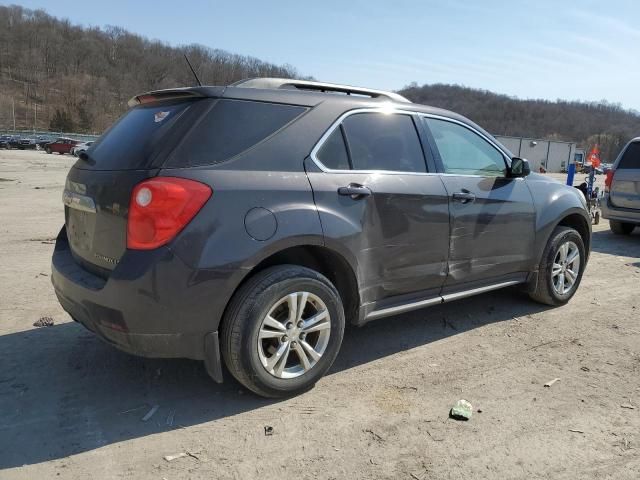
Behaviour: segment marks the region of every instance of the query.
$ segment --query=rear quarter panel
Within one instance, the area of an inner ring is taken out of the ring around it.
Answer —
[[[304,160],[330,120],[341,112],[319,108],[308,112],[279,133],[234,158],[221,163],[199,167],[163,169],[159,175],[184,177],[208,184],[213,190],[212,196],[200,212],[170,245],[170,249],[195,272],[192,281],[195,290],[199,292],[195,301],[208,305],[216,328],[228,301],[242,281],[256,265],[273,254],[290,247],[304,245],[324,245],[323,233],[309,182],[303,166]],[[260,210],[261,219],[256,224],[261,235],[251,234],[251,211]]]

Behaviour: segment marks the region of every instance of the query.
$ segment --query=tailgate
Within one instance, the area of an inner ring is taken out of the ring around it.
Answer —
[[[156,175],[159,170],[93,171],[72,168],[68,175],[63,198],[65,206],[65,220],[68,239],[74,257],[82,266],[93,273],[106,278],[111,270],[115,268],[126,249],[126,235],[128,207],[132,190],[136,184],[145,179]]]
[[[85,269],[106,279],[117,265],[126,250],[128,209],[132,192],[135,186],[143,180],[157,175],[159,168],[193,122],[207,102],[199,102],[196,98],[158,102],[154,101],[131,109],[82,154],[68,175],[63,196],[67,236],[75,260]]]

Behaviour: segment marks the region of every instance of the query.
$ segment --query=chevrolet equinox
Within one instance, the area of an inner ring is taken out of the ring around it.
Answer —
[[[266,397],[287,396],[309,389],[327,372],[339,351],[346,322],[358,324],[520,283],[534,300],[550,305],[564,305],[576,292],[588,259],[592,226],[580,191],[530,171],[527,161],[514,156],[483,129],[453,112],[415,104],[395,93],[323,83],[277,79],[250,79],[225,87],[196,87],[156,91],[134,97],[129,103],[132,108],[94,143],[69,170],[63,195],[66,223],[58,235],[52,261],[52,281],[59,301],[72,318],[114,346],[134,354],[153,357],[184,357],[203,360],[210,377],[222,382],[223,362],[230,374],[252,391]]]

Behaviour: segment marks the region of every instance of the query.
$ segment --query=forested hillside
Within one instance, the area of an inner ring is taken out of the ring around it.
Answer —
[[[553,102],[542,100],[522,100],[482,90],[472,89],[454,85],[446,85],[440,84],[419,86],[413,84],[398,92],[413,101],[455,111],[466,116],[496,135],[503,135],[553,139],[576,142],[585,148],[589,148],[596,144],[600,145],[603,161],[613,161],[620,150],[629,139],[640,135],[640,113],[622,109],[620,106],[602,102],[595,103],[559,101]]]
[[[288,65],[278,66],[253,58],[195,45],[175,48],[158,41],[152,41],[117,27],[85,28],[71,24],[68,20],[57,19],[40,10],[30,10],[17,6],[0,6],[0,128],[13,128],[13,107],[17,129],[33,129],[37,118],[37,128],[92,133],[101,132],[126,109],[126,101],[135,94],[154,89],[193,85],[194,80],[183,58],[184,52],[188,55],[203,84],[227,84],[243,78],[259,76],[298,77],[296,70]]]
[[[17,6],[0,6],[0,130],[13,128],[14,117],[17,129],[32,129],[89,133],[100,133],[126,109],[126,101],[136,93],[162,88],[193,85],[194,81],[182,55],[186,53],[204,84],[224,85],[246,77],[267,76],[299,78],[299,74],[293,66],[271,64],[257,59],[197,45],[173,47],[159,41],[152,41],[118,27],[82,27],[51,16],[41,10],[30,10]],[[414,101],[454,110],[472,119],[494,134],[558,139],[576,142],[587,148],[597,143],[601,146],[604,161],[611,161],[629,138],[640,135],[640,115],[605,102],[593,103],[534,100],[522,100],[490,92],[453,85],[411,85],[399,92]]]

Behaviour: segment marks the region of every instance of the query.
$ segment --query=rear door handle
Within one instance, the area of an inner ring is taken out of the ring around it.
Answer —
[[[472,193],[468,191],[460,191],[462,192],[457,192],[452,194],[452,199],[455,201],[465,204],[474,202],[476,198],[475,194]]]
[[[338,189],[338,194],[344,196],[349,196],[354,200],[363,198],[372,194],[371,190],[367,187],[357,184],[349,184],[348,186],[340,187]]]

